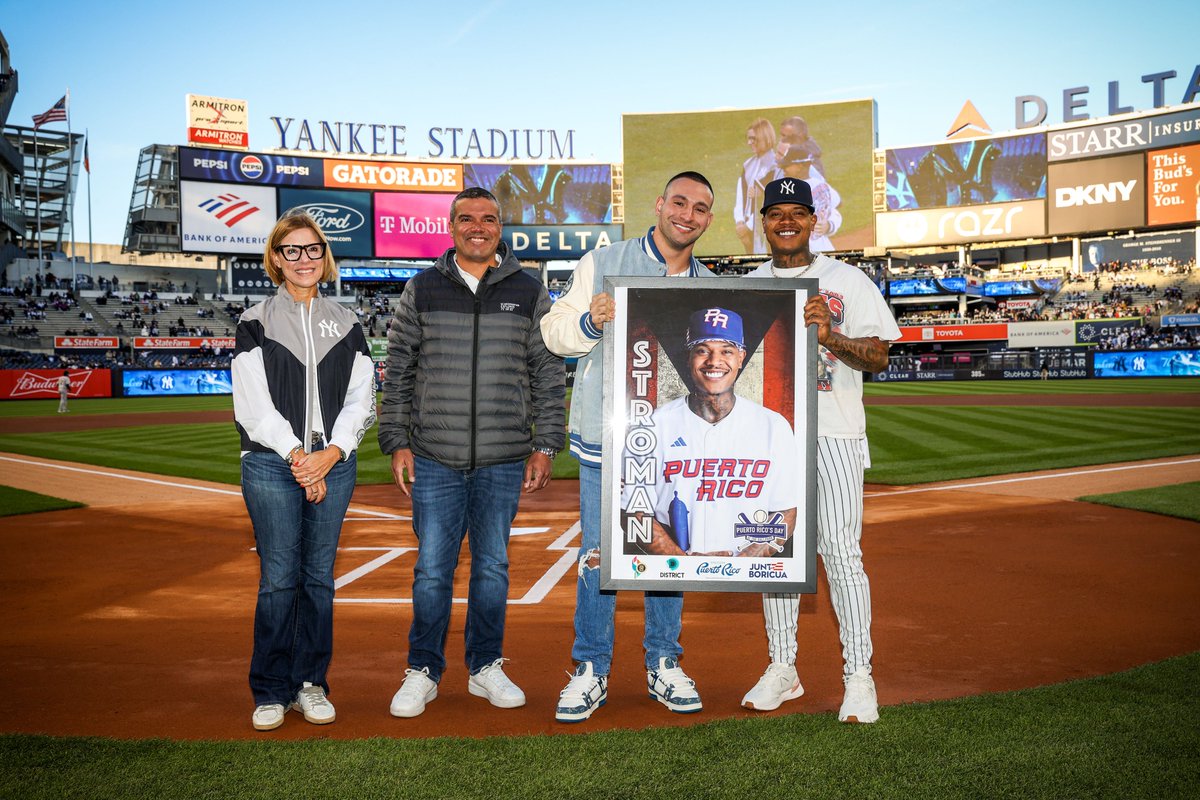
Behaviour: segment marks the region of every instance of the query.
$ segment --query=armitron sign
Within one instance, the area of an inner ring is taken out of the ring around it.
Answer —
[[[240,149],[244,150],[249,148],[247,102],[243,100],[188,94],[186,98],[188,126],[187,143],[201,146]]]

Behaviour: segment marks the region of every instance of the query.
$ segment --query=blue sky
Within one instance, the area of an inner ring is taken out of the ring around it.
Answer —
[[[1037,94],[1049,103],[1048,124],[1061,123],[1063,89],[1089,85],[1086,111],[1093,117],[1107,115],[1109,81],[1119,81],[1121,105],[1151,109],[1153,94],[1141,76],[1174,69],[1179,76],[1165,83],[1166,104],[1177,105],[1199,60],[1200,2],[1089,3],[1027,2],[658,3],[486,2],[234,2],[176,3],[0,0],[0,24],[21,84],[9,121],[26,124],[71,88],[71,129],[91,131],[93,240],[121,242],[139,149],[153,143],[178,144],[185,138],[185,94],[192,92],[248,100],[252,150],[272,146],[271,116],[407,125],[411,155],[425,155],[425,132],[429,127],[573,129],[577,160],[621,161],[621,114],[804,104],[871,97],[878,102],[878,145],[896,147],[940,140],[968,98],[996,132],[1014,128],[1014,98]],[[77,240],[87,239],[83,184],[76,204]]]

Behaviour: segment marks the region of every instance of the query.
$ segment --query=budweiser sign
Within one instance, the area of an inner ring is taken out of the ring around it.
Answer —
[[[66,336],[54,338],[54,345],[56,349],[118,349],[121,341],[116,337],[106,337]]]
[[[63,370],[43,369],[34,370],[0,370],[0,399],[19,399],[58,398],[58,382]],[[86,397],[112,397],[110,371],[106,369],[88,370],[73,369],[68,371],[70,382],[69,396],[73,398]]]
[[[168,349],[187,350],[198,349],[206,347],[210,348],[233,349],[236,343],[235,337],[134,337],[133,345],[135,349]]]

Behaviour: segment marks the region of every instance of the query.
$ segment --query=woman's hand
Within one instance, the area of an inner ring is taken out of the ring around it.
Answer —
[[[298,484],[307,488],[321,484],[321,500],[324,496],[324,479],[331,469],[341,460],[342,452],[335,444],[324,449],[307,454],[302,453],[294,458],[291,468],[292,473]],[[308,499],[313,500],[312,492],[307,492]]]

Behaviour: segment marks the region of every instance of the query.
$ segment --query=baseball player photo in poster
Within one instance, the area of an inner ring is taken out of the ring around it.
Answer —
[[[616,317],[605,329],[605,426],[601,555],[602,589],[815,592],[816,337],[803,326],[803,306],[818,284],[812,280],[773,281],[724,279],[719,284],[695,278],[608,278],[607,291],[615,299]]]

